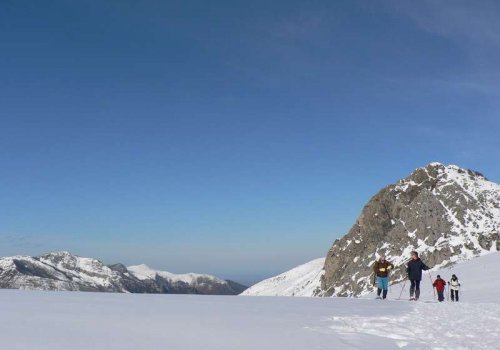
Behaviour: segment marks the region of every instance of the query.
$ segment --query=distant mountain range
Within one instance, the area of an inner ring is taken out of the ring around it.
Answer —
[[[145,265],[127,267],[122,264],[106,265],[98,260],[91,258],[78,257],[67,252],[56,252],[37,257],[19,256],[0,258],[0,288],[43,290],[77,291],[146,293],[236,295],[244,291],[247,287],[229,280],[223,280],[211,275],[197,274],[192,273],[179,275],[163,271],[156,271]]]
[[[320,258],[255,285],[242,294],[247,295],[356,296],[368,293],[374,289],[372,282],[372,264],[382,253],[397,266],[390,279],[395,283],[406,278],[405,265],[412,250],[419,252],[421,257],[428,265],[437,269],[493,252],[500,251],[500,185],[491,182],[480,173],[451,165],[447,166],[439,163],[433,163],[417,169],[406,178],[384,188],[371,198],[363,208],[356,222],[345,236],[336,240],[327,255],[323,267]]]

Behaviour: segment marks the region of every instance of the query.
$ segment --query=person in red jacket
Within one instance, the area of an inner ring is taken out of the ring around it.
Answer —
[[[436,289],[438,296],[439,303],[440,302],[444,301],[444,294],[446,283],[443,279],[441,279],[440,275],[437,275],[437,279],[434,281],[433,285]]]

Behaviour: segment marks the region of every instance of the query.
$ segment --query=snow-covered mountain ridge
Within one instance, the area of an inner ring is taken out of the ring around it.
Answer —
[[[205,279],[213,281],[219,283],[224,283],[225,281],[217,277],[211,275],[203,274],[190,273],[184,274],[175,274],[170,272],[164,271],[155,270],[144,264],[139,265],[134,265],[127,268],[132,274],[141,280],[154,279],[157,275],[170,280],[178,282],[193,283],[200,279]]]
[[[219,294],[228,295],[237,294],[247,288],[232,281],[227,281],[211,275],[205,274],[190,273],[184,274],[175,274],[170,272],[155,270],[144,264],[140,265],[130,266],[126,269],[135,277],[142,281],[149,281],[153,280],[163,288],[171,293],[180,293],[176,290],[182,290],[191,291],[192,294]]]
[[[56,252],[47,254],[39,257],[19,256],[0,258],[0,288],[43,290],[84,291],[107,292],[201,294],[239,294],[246,288],[235,282],[222,280],[214,276],[195,274],[176,275],[168,272],[154,270],[147,268],[147,276],[145,265],[139,265],[128,268],[121,264],[116,264],[107,266],[100,261],[92,258],[79,257],[66,252]]]

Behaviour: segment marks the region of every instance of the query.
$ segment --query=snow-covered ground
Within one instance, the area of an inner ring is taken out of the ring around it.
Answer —
[[[397,301],[401,286],[393,286],[387,302],[368,298],[316,298],[173,295],[156,295],[0,290],[0,343],[2,349],[91,349],[96,350],[159,349],[251,350],[258,349],[286,350],[321,349],[500,349],[500,303],[497,299],[500,282],[499,274],[500,253],[494,253],[456,266],[453,270],[444,270],[439,273],[447,278],[456,272],[463,286],[462,303],[425,303],[433,300],[430,281],[423,281],[423,302]]]

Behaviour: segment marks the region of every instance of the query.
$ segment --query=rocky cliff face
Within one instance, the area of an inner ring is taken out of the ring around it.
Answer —
[[[427,264],[432,267],[442,267],[486,253],[500,250],[500,185],[490,182],[480,173],[453,166],[447,166],[437,163],[433,163],[423,168],[419,168],[408,177],[381,190],[366,204],[356,222],[347,234],[333,244],[326,257],[320,291],[315,295],[324,296],[356,296],[373,290],[372,281],[372,264],[381,253],[397,266],[392,276],[392,281],[402,280],[405,276],[404,266],[412,250],[416,250]]]
[[[235,295],[241,293],[246,287],[235,282],[222,280],[214,276],[194,274],[178,275],[165,272],[151,270],[148,277],[136,273],[122,264],[116,264],[108,266],[96,259],[79,257],[66,252],[57,252],[38,257],[20,256],[0,258],[0,288],[77,291],[108,292],[153,293],[202,294],[226,294]],[[189,279],[185,276],[194,276]]]

